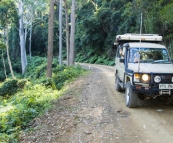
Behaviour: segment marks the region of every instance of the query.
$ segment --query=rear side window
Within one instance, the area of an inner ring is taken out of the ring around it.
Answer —
[[[124,50],[122,45],[119,45],[117,49],[116,58],[124,58]]]

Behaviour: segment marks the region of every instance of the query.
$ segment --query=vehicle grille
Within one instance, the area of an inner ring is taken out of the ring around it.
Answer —
[[[153,74],[153,81],[155,84],[154,79],[155,76],[160,76],[161,78],[161,82],[159,83],[173,83],[173,74]]]

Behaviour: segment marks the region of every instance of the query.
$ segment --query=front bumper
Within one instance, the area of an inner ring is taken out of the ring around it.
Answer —
[[[173,84],[173,73],[142,73],[138,72],[140,73],[136,73],[141,75],[144,74],[150,75],[148,76],[150,77],[149,80],[146,82],[142,81],[141,79],[137,82],[136,80],[135,82],[134,75],[135,73],[132,74],[132,79],[133,83],[131,89],[132,87],[132,90],[138,93],[147,94],[145,95],[152,96],[173,96],[173,89],[159,89],[159,84]],[[156,83],[154,79],[157,75],[158,76],[162,79],[161,80],[159,83]]]
[[[131,85],[132,90],[138,93],[145,94],[149,96],[157,96],[155,95],[160,96],[173,96],[173,89],[159,89],[159,86],[157,85],[153,85],[145,86],[137,84],[133,84],[135,85]]]

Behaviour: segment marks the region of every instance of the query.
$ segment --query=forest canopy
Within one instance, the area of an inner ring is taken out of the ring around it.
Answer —
[[[114,0],[76,0],[76,8],[75,41],[75,61],[97,63],[112,65],[110,63],[113,59],[115,55],[115,51],[112,49],[116,34],[135,33],[139,33],[140,29],[141,15],[142,12],[142,33],[149,33],[158,34],[164,37],[163,42],[170,52],[171,58],[173,53],[172,47],[173,27],[172,29],[173,21],[172,10],[173,0],[166,1],[162,0]],[[36,1],[32,0],[19,0],[15,1],[11,0],[2,0],[0,3],[0,37],[2,42],[5,38],[4,31],[8,24],[8,40],[9,52],[12,62],[18,59],[20,63],[21,49],[20,50],[19,22],[19,18],[21,18],[19,11],[19,2],[23,2],[23,32],[25,36],[25,42],[24,44],[26,52],[26,56],[39,56],[46,57],[48,46],[48,21],[49,15],[48,11],[49,7],[49,0],[40,0]],[[59,46],[59,21],[58,17],[59,11],[59,1],[57,0],[54,4],[55,15],[54,24],[54,46],[53,51],[54,57],[58,58]],[[66,44],[65,13],[63,10],[63,34],[63,39],[62,43],[63,51],[63,59],[66,60]],[[67,8],[68,9],[67,13],[69,18],[68,24],[70,29],[71,22],[70,24],[71,0],[63,0],[63,9]],[[22,72],[22,69],[15,69],[14,67],[15,72]],[[1,62],[0,66],[3,67]],[[2,51],[6,53],[6,50]]]

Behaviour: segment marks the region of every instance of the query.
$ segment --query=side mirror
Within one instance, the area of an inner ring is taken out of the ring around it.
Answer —
[[[173,59],[171,59],[172,65],[173,63]]]
[[[118,46],[118,43],[116,42],[113,43],[115,44],[113,45]]]
[[[121,57],[119,60],[120,63],[124,63],[124,58],[122,59]]]

